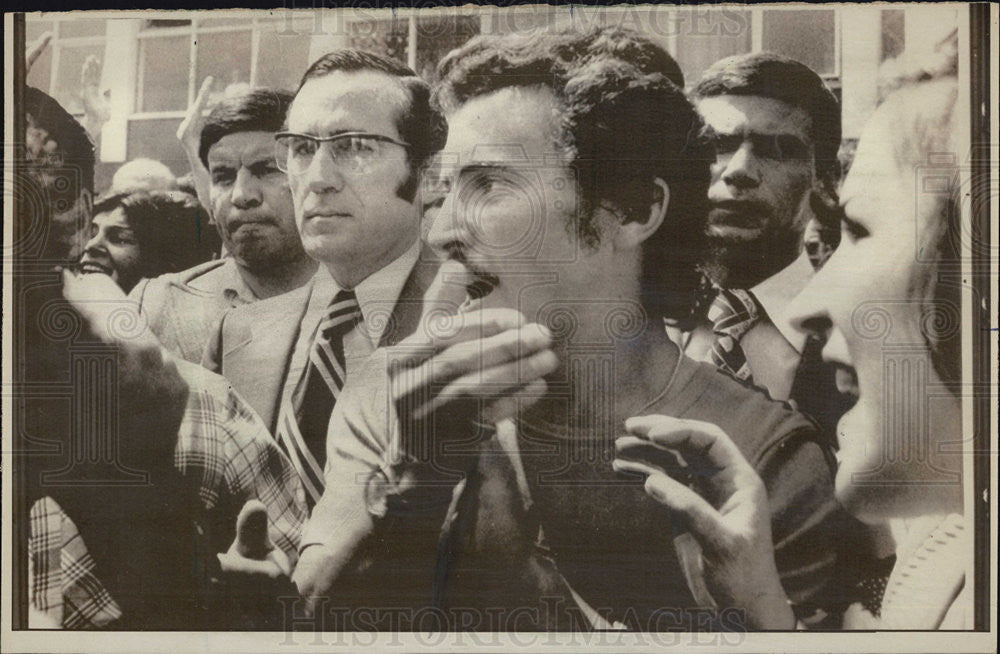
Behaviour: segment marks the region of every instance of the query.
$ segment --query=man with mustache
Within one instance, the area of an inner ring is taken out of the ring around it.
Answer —
[[[292,460],[306,488],[310,506],[322,495],[328,421],[337,397],[355,362],[368,356],[379,345],[393,344],[415,330],[423,294],[437,270],[437,258],[420,248],[420,178],[427,161],[442,147],[448,127],[440,113],[430,107],[430,87],[406,66],[376,54],[346,49],[325,54],[307,70],[288,110],[285,130],[270,138],[270,157],[286,174],[298,234],[305,252],[322,266],[302,289],[226,313],[205,354],[205,365],[223,374],[263,419]]]
[[[837,153],[842,132],[839,104],[816,73],[797,61],[768,52],[728,57],[708,68],[691,93],[705,126],[706,134],[716,149],[709,192],[708,234],[711,250],[706,270],[718,293],[704,322],[692,332],[670,331],[690,357],[711,362],[741,379],[766,389],[774,399],[786,400],[793,396],[793,383],[806,342],[804,335],[792,328],[784,309],[814,274],[802,238],[812,213],[810,207],[840,179]]]
[[[657,413],[719,424],[748,452],[780,507],[771,516],[783,586],[802,605],[823,597],[835,564],[839,511],[833,501],[829,452],[818,440],[815,426],[799,414],[680,352],[662,328],[664,319],[690,322],[699,287],[710,155],[697,137],[702,123],[683,92],[677,64],[661,48],[629,31],[605,29],[526,36],[480,37],[451,53],[440,63],[437,96],[450,122],[442,187],[447,192],[427,240],[450,255],[424,307],[431,324],[397,346],[380,350],[352,378],[331,417],[326,492],[304,531],[301,558],[292,580],[317,614],[347,605],[381,609],[434,607],[451,628],[492,630],[608,628],[616,624],[646,630],[734,627],[740,616],[699,617],[692,607],[728,604],[699,585],[700,567],[729,563],[703,560],[681,521],[647,501],[638,478],[616,475],[614,442],[629,417]],[[697,484],[698,472],[673,462],[676,475]],[[781,596],[773,586],[760,588],[762,602]],[[443,311],[460,303],[458,313],[442,321]]]
[[[198,135],[197,159],[193,164],[207,168],[209,179],[208,195],[212,215],[228,256],[179,272],[140,282],[129,294],[137,303],[163,346],[187,360],[200,363],[207,343],[219,318],[227,309],[285,293],[304,285],[316,271],[316,262],[305,254],[296,228],[287,177],[275,164],[273,135],[281,128],[292,96],[284,91],[257,89],[240,96],[224,99],[211,111]],[[192,107],[191,114],[200,125],[207,86]]]

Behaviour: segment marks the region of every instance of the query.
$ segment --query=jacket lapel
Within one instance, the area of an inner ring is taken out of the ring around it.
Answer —
[[[433,281],[440,266],[440,259],[426,245],[422,247],[419,257],[402,288],[400,295],[393,309],[393,321],[397,328],[384,331],[379,342],[380,347],[395,345],[401,340],[413,334],[418,327],[423,311],[423,302],[425,294]]]

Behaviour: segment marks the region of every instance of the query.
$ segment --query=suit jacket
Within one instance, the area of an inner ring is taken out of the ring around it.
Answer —
[[[276,428],[281,400],[292,358],[316,284],[315,278],[300,289],[228,311],[223,315],[205,350],[202,365],[225,376],[237,391],[258,413],[274,435]],[[437,273],[439,261],[425,246],[390,311],[383,312],[387,325],[378,342],[378,346],[394,345],[414,332],[420,320],[424,295]]]
[[[151,329],[164,347],[188,361],[197,363],[202,360],[206,343],[221,315],[227,310],[254,300],[247,289],[240,293],[241,287],[245,286],[238,277],[235,262],[229,258],[204,263],[182,272],[160,276],[154,279],[142,279],[128,297],[137,302]]]

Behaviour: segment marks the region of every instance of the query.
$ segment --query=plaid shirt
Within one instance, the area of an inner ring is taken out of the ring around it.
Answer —
[[[238,511],[247,500],[259,499],[267,508],[271,541],[295,562],[303,524],[308,517],[303,487],[295,471],[260,419],[232,389],[226,380],[193,364],[178,360],[177,365],[189,387],[186,409],[180,426],[174,459],[176,467],[188,482],[197,486],[199,497],[208,512],[232,507],[233,515],[222,518],[235,526]],[[96,576],[95,565],[75,525],[54,500],[47,497],[36,502],[30,511],[31,531],[29,541],[29,595],[32,606],[68,628],[90,628],[107,626],[122,615],[121,610]]]

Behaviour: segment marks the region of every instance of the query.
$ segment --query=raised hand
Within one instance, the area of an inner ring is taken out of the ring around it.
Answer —
[[[81,72],[81,101],[84,111],[84,125],[91,137],[96,141],[104,125],[111,118],[111,108],[105,96],[100,90],[100,85],[102,70],[99,58],[95,55],[89,55],[84,63]]]
[[[199,157],[199,148],[201,133],[204,126],[204,113],[207,108],[214,80],[213,76],[208,76],[203,82],[194,102],[189,109],[184,119],[179,126],[176,135],[181,144],[189,163],[198,198],[203,207],[211,209],[210,194],[210,178],[209,173]]]
[[[617,457],[613,463],[615,471],[647,474],[645,489],[651,497],[672,509],[702,549],[704,585],[720,607],[735,607],[746,611],[748,627],[762,629],[793,629],[795,619],[781,585],[774,559],[767,494],[762,481],[727,434],[714,424],[659,415],[628,418],[625,426],[631,435],[616,440]],[[677,479],[690,476],[691,485]]]
[[[463,265],[453,261],[442,265],[435,283],[427,294],[421,329],[390,351],[388,373],[392,398],[400,424],[400,443],[405,453],[426,461],[426,455],[440,454],[442,440],[460,440],[474,433],[477,425],[492,425],[537,401],[546,391],[544,376],[554,372],[558,364],[549,330],[540,324],[528,324],[522,314],[512,309],[485,309],[466,313],[456,312],[465,298],[467,274]],[[463,457],[452,460],[449,456],[448,471],[456,472]]]
[[[30,71],[35,62],[48,47],[53,37],[53,32],[47,31],[42,34],[36,41],[26,47],[26,73]]]

